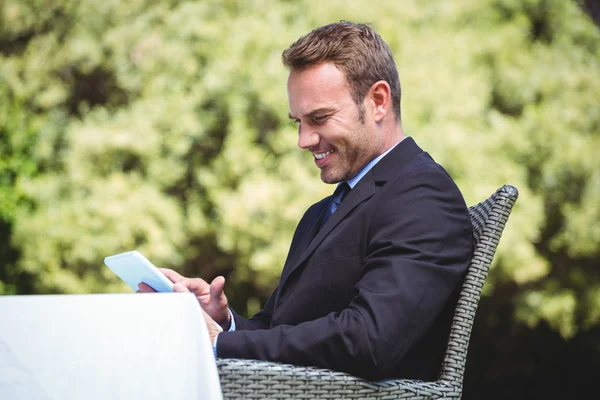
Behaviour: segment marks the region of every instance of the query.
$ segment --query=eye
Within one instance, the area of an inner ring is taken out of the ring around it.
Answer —
[[[316,123],[321,123],[325,122],[328,117],[328,115],[324,115],[322,116],[317,116],[313,117],[313,121]]]

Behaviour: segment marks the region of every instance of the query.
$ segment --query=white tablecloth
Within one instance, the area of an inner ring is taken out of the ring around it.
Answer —
[[[221,400],[222,396],[212,348],[203,317],[196,299],[192,294],[160,293],[152,294],[39,295],[33,296],[0,296],[0,399],[200,399]]]

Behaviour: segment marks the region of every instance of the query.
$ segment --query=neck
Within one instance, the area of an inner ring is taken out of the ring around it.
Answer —
[[[386,133],[383,135],[383,139],[381,145],[381,149],[380,154],[384,153],[389,149],[394,146],[402,140],[405,136],[402,127],[401,122],[395,120],[393,124],[388,128]]]

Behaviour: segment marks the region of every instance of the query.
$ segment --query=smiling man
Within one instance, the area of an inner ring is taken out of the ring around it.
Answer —
[[[351,180],[369,162],[399,142],[403,137],[400,125],[394,130],[394,118],[385,119],[386,109],[384,102],[391,100],[389,84],[384,81],[376,82],[367,94],[372,98],[371,104],[355,104],[351,94],[352,89],[343,72],[331,61],[324,61],[301,69],[292,69],[288,82],[288,93],[291,118],[298,124],[299,147],[310,151],[314,156],[316,165],[321,169],[321,179],[328,184]]]
[[[207,317],[218,357],[248,358],[302,365],[312,365],[346,372],[369,379],[393,377],[435,380],[440,368],[458,291],[472,254],[472,228],[465,201],[450,175],[402,131],[400,101],[401,93],[398,73],[390,49],[378,34],[368,26],[343,21],[319,28],[302,37],[283,53],[283,62],[290,71],[288,82],[289,117],[298,124],[298,146],[311,153],[325,183],[337,184],[334,194],[311,206],[299,222],[277,287],[261,311],[247,320],[230,310],[223,291],[224,279],[220,276],[210,284],[198,278],[185,278],[170,270],[162,270],[175,284],[175,291],[195,293]],[[211,318],[225,331],[217,330]],[[151,290],[142,284],[140,291]]]

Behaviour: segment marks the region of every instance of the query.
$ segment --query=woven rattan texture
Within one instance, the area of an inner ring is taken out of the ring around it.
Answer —
[[[217,359],[217,363],[224,399],[412,399],[416,400],[433,399],[460,399],[462,394],[463,379],[470,336],[480,295],[499,241],[513,206],[518,197],[518,189],[509,185],[504,185],[485,201],[473,206],[469,210],[473,226],[475,251],[461,291],[450,332],[449,339],[439,379],[435,382],[395,379],[374,382],[369,382],[347,374],[313,367],[302,367],[285,364],[253,360],[231,359]]]

